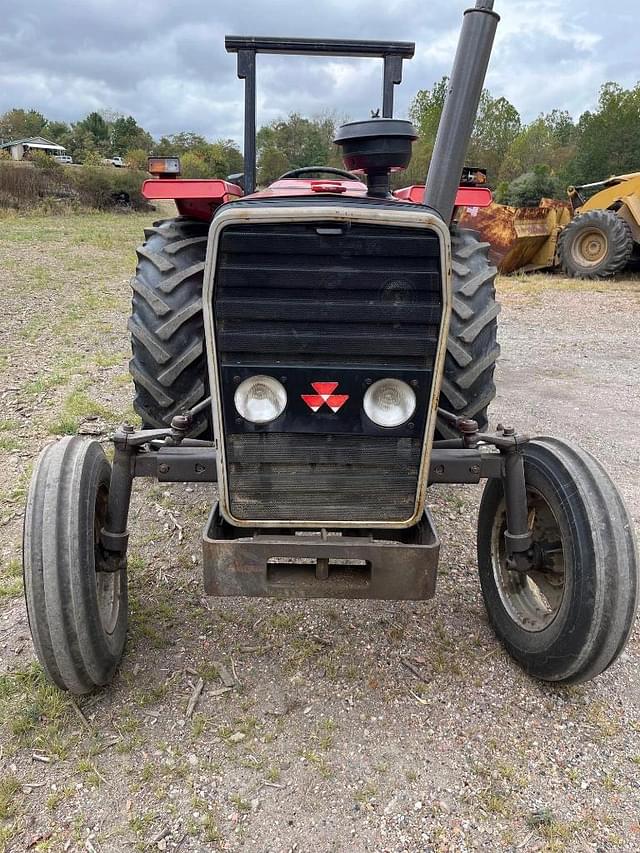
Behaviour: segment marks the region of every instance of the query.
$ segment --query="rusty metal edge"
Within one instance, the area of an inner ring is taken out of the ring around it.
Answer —
[[[286,598],[358,598],[392,600],[424,600],[434,596],[440,544],[431,514],[426,509],[418,524],[408,530],[375,529],[356,531],[351,528],[298,532],[290,530],[257,529],[251,532],[233,527],[224,520],[216,503],[213,507],[203,535],[203,572],[205,591],[208,595]],[[316,563],[303,565],[293,562],[302,559]]]

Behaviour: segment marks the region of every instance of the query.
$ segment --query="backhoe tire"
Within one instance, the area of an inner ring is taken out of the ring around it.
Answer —
[[[568,276],[587,279],[598,279],[614,275],[622,271],[630,261],[634,246],[633,236],[629,224],[613,211],[607,210],[592,210],[576,216],[560,233],[558,247],[558,254],[562,268]]]
[[[145,230],[145,243],[137,249],[138,260],[136,274],[131,283],[133,291],[131,315],[128,326],[131,334],[132,354],[130,369],[135,388],[134,409],[140,416],[145,428],[169,426],[173,416],[190,408],[209,395],[202,309],[202,290],[209,223],[180,217],[156,222],[151,228]],[[189,436],[207,438],[211,436],[210,414],[206,410],[196,415]]]
[[[500,350],[497,340],[497,318],[501,306],[496,302],[495,286],[496,268],[490,264],[488,257],[489,243],[479,241],[475,232],[467,229],[458,229],[452,232],[453,303],[439,406],[457,416],[475,419],[482,431],[488,427],[488,406],[495,396],[494,369]],[[450,425],[438,418],[435,437],[443,439],[458,437],[458,433]]]

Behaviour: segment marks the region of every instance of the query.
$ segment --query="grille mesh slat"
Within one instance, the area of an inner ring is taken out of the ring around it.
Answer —
[[[226,448],[230,483],[235,485],[231,492],[231,508],[235,517],[261,520],[295,518],[299,519],[394,520],[410,516],[414,504],[420,454],[420,441],[385,437],[349,437],[352,441],[347,443],[341,436],[341,447],[338,453],[327,452],[327,436],[313,435],[267,433],[259,436],[261,441],[255,442],[256,434],[234,435]],[[398,441],[403,441],[404,452],[398,453]],[[296,452],[295,461],[290,458],[294,447]],[[342,458],[351,458],[351,462],[338,462]]]
[[[308,368],[309,380],[340,377],[340,367],[369,369],[383,375],[404,367],[431,376],[442,317],[438,235],[429,230],[380,226],[354,222],[340,234],[323,223],[252,224],[230,225],[222,231],[217,262],[215,294],[216,339],[221,376],[234,375],[225,368],[259,364],[264,371]],[[235,411],[227,414],[226,459],[230,509],[235,518],[254,521],[404,521],[412,516],[417,493],[423,436],[340,434],[287,431],[245,431],[236,427]],[[324,228],[335,233],[317,233]]]

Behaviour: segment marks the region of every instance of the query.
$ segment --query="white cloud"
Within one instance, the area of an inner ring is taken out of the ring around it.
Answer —
[[[34,107],[53,119],[76,120],[92,109],[108,108],[132,115],[156,136],[181,130],[194,130],[210,137],[241,137],[243,88],[235,73],[235,58],[224,51],[223,33],[395,39],[416,41],[416,57],[405,64],[404,83],[397,94],[397,114],[405,114],[417,88],[427,88],[450,70],[463,11],[473,0],[326,0],[311,3],[300,0],[183,0],[138,0],[125,8],[118,0],[57,1],[31,0],[27,6],[4,3],[0,41],[0,112],[15,106]],[[638,0],[619,0],[611,7],[594,0],[496,0],[496,9],[502,16],[487,83],[494,94],[508,97],[526,120],[557,107],[577,115],[596,103],[599,86],[609,78],[632,86],[640,75],[632,33],[637,29]],[[259,120],[266,121],[294,110],[307,114],[331,112],[361,118],[380,103],[381,63],[274,57],[259,57]]]

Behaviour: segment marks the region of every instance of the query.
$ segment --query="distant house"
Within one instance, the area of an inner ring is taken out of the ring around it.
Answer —
[[[21,161],[29,151],[41,151],[52,156],[64,155],[67,151],[64,147],[43,137],[37,136],[35,137],[11,141],[0,145],[0,149],[9,151],[13,160]]]

